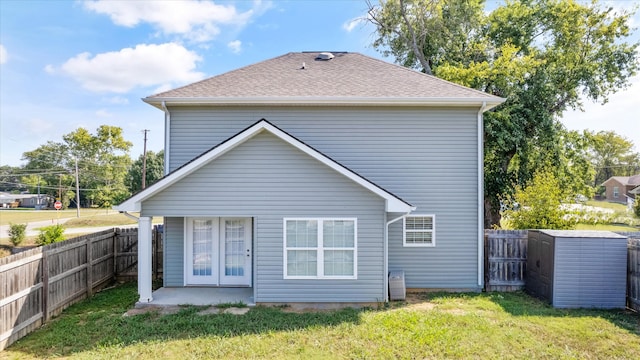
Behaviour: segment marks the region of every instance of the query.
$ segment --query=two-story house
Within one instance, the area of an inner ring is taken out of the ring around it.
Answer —
[[[151,302],[151,218],[164,217],[164,287],[250,287],[255,303],[302,302],[374,302],[388,299],[388,271],[404,270],[407,288],[422,288],[479,291],[483,284],[483,113],[502,103],[504,99],[356,53],[301,52],[287,54],[143,99],[164,112],[166,177],[117,206],[116,210],[139,212],[139,290],[141,303]]]

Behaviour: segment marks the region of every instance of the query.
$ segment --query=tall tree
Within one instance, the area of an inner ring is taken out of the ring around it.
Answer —
[[[507,102],[485,115],[485,227],[500,223],[499,203],[501,199],[511,196],[517,186],[526,184],[540,165],[531,160],[536,152],[560,155],[559,143],[548,139],[557,139],[560,127],[558,119],[567,108],[581,108],[583,98],[605,103],[609,95],[627,86],[629,77],[635,74],[639,67],[636,51],[638,45],[624,42],[631,32],[629,27],[631,12],[615,13],[612,8],[603,8],[597,2],[583,4],[570,0],[507,0],[505,4],[485,15],[484,1],[428,0],[381,0],[379,6],[370,6],[368,19],[376,26],[378,38],[372,43],[381,53],[394,55],[398,63],[429,72],[417,59],[424,58],[435,76],[506,98]],[[419,35],[414,43],[409,28]]]
[[[633,142],[623,136],[619,135],[612,131],[601,131],[597,133],[589,133],[591,141],[591,150],[590,155],[594,166],[597,170],[593,185],[598,186],[612,176],[628,176],[640,173],[640,154],[633,152]]]
[[[102,124],[97,130],[95,135],[91,134],[87,129],[81,128],[63,136],[63,142],[58,143],[50,141],[34,150],[23,154],[23,160],[27,161],[26,169],[37,170],[47,174],[45,178],[50,187],[48,191],[51,195],[57,196],[58,188],[63,188],[63,195],[69,195],[69,191],[75,183],[75,171],[76,159],[78,164],[79,184],[81,191],[81,202],[86,205],[93,205],[103,207],[107,207],[127,197],[129,193],[124,183],[125,177],[131,162],[128,152],[132,144],[124,139],[121,128]]]
[[[157,153],[150,151],[147,152],[146,167],[146,178],[145,176],[146,186],[149,186],[156,182],[164,176],[164,151],[162,150]],[[127,174],[126,180],[126,184],[130,192],[133,193],[140,191],[142,187],[141,185],[143,161],[143,154],[141,154],[137,160],[133,162]]]

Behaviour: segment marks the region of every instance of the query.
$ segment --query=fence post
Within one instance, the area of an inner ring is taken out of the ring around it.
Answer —
[[[47,251],[43,249],[42,253],[41,266],[42,273],[41,280],[43,285],[42,290],[42,305],[43,321],[43,325],[48,319],[48,311],[49,291],[48,287],[49,283],[49,279],[48,260]]]
[[[114,228],[113,245],[113,273],[114,279],[117,279],[118,273],[118,252],[120,229],[118,228]]]
[[[86,246],[87,268],[87,273],[86,277],[87,281],[87,296],[88,298],[92,296],[93,284],[93,276],[92,272],[93,268],[92,263],[92,243],[91,239],[87,237],[86,242]]]

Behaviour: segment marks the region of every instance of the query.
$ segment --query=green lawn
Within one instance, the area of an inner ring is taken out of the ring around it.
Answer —
[[[575,230],[600,230],[626,232],[635,232],[640,231],[638,228],[630,226],[622,225],[600,224],[595,225],[591,224],[583,224],[581,223],[576,225]]]
[[[626,213],[627,209],[627,206],[623,204],[611,202],[594,200],[590,200],[586,202],[586,205],[591,206],[603,208],[611,209],[617,212]]]
[[[391,308],[360,310],[349,309],[328,312],[290,313],[284,308],[255,307],[245,315],[197,315],[198,307],[186,307],[176,315],[145,314],[128,317],[121,316],[136,300],[135,284],[128,284],[98,294],[91,300],[75,305],[41,329],[11,346],[3,355],[11,359],[64,358],[87,359],[188,359],[211,358],[237,359],[254,358],[298,359],[387,358],[469,358],[492,359],[514,358],[533,359],[543,358],[640,359],[640,316],[622,310],[558,310],[520,293],[446,294],[428,294],[412,304],[393,304]]]
[[[74,209],[60,210],[61,211],[52,210],[41,210],[37,211],[32,209],[2,209],[0,212],[0,225],[7,225],[10,223],[27,223],[36,221],[55,220],[59,218],[75,218],[78,212]],[[80,218],[90,217],[98,215],[116,214],[115,210],[99,209],[84,209],[80,209]]]

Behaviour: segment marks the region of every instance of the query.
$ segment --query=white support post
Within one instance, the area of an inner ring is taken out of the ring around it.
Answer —
[[[140,217],[138,221],[138,292],[140,296],[139,301],[141,303],[148,303],[153,300],[152,295],[152,217]]]

